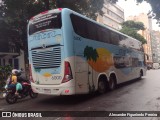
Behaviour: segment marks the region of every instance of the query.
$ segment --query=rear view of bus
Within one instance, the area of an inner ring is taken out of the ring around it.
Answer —
[[[64,48],[64,39],[62,25],[62,9],[56,9],[54,10],[46,11],[39,14],[31,18],[28,25],[28,41],[29,61],[30,77],[32,88],[35,92],[42,94],[59,95],[67,95],[74,94],[74,85],[71,66],[69,62],[65,57],[66,52]]]

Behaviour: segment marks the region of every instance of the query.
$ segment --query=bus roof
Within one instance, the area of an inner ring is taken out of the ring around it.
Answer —
[[[94,23],[104,27],[110,30],[122,35],[135,41],[141,44],[142,44],[142,42],[132,37],[120,32],[120,31],[114,29],[110,27],[103,24],[101,24],[96,21],[81,14],[67,8],[63,8],[62,12],[67,10],[68,12],[68,10],[80,16],[93,22]]]
[[[46,14],[55,13],[63,12],[68,11],[72,12],[73,13],[78,15],[79,16],[83,17],[83,18],[88,20],[91,21],[96,24],[104,27],[110,30],[122,35],[135,41],[141,44],[142,44],[140,41],[134,38],[132,38],[132,37],[118,31],[110,27],[103,24],[101,24],[96,21],[85,16],[70,9],[66,8],[56,8],[58,9],[54,9],[42,12],[37,15],[32,17],[29,21],[29,23],[32,23],[33,21]]]

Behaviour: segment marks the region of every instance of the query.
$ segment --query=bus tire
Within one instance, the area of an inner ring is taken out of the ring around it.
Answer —
[[[101,79],[100,79],[98,83],[98,92],[99,94],[103,94],[106,93],[107,89],[107,85],[105,80]]]
[[[115,75],[111,75],[109,80],[108,85],[110,91],[114,90],[116,87],[116,79]]]
[[[141,80],[143,75],[142,69],[140,72],[139,80]]]

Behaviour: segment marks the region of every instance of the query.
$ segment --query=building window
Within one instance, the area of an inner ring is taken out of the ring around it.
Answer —
[[[10,66],[13,66],[12,61],[12,59],[9,59],[8,62]]]
[[[14,69],[19,69],[19,60],[18,59],[14,59]]]
[[[5,66],[5,59],[3,59],[3,64],[1,65]]]

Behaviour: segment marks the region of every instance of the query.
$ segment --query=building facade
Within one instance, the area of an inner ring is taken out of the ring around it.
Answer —
[[[158,31],[152,31],[151,34],[152,41],[151,48],[152,46],[152,50],[153,56],[152,54],[153,58],[153,63],[160,63],[160,32]]]
[[[151,41],[152,41],[151,35],[152,29],[151,19],[147,16],[149,15],[142,13],[136,16],[130,16],[126,19],[129,20],[131,20],[139,22],[142,22],[144,25],[146,29],[144,30],[140,30],[138,33],[142,35],[147,41],[147,42],[148,43],[143,45],[144,51],[148,57],[146,57],[146,60],[147,64],[152,64],[153,62],[152,56],[153,56],[152,52],[152,48],[151,43],[152,45]]]
[[[0,66],[2,66],[11,65],[13,69],[14,68],[17,69],[21,69],[21,68],[25,70],[24,54],[24,52],[16,47],[15,43],[13,42],[14,40],[14,36],[13,38],[7,37],[9,36],[7,35],[11,33],[4,31],[0,31]],[[0,20],[0,25],[4,25],[5,27],[5,24],[1,18]]]
[[[25,70],[24,55],[24,53],[21,49],[20,51],[18,50],[17,49],[13,43],[8,41],[6,38],[4,41],[4,39],[0,37],[0,66],[12,65],[11,66],[13,67],[11,68],[19,69],[23,69]]]
[[[118,30],[121,29],[121,25],[120,25],[123,21],[124,23],[124,10],[117,5],[116,4],[112,4],[109,2],[107,1],[109,0],[104,0],[104,4],[102,9],[103,15],[98,14],[97,21],[98,22],[100,23],[108,26]]]

